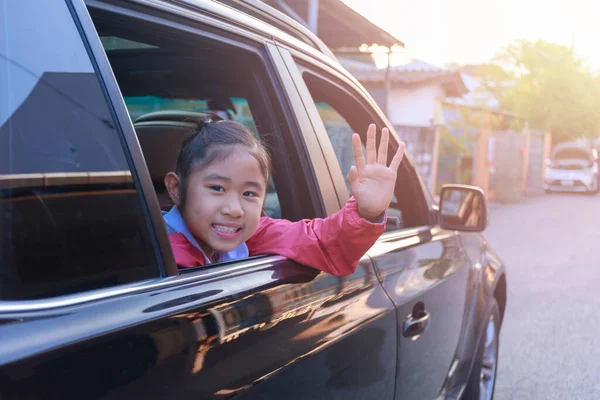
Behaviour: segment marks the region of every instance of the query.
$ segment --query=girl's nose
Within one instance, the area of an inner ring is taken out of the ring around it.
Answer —
[[[223,214],[227,215],[234,218],[239,218],[243,216],[244,212],[240,201],[238,196],[232,195],[233,196],[228,196],[228,198],[222,209]]]

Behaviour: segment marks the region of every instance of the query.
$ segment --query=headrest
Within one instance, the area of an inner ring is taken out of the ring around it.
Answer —
[[[166,174],[174,169],[177,157],[182,143],[187,136],[198,128],[198,124],[209,119],[215,121],[223,119],[215,112],[201,112],[174,110],[167,110],[148,113],[137,118],[134,124],[138,138],[152,178],[157,183],[162,182]]]
[[[208,119],[215,121],[224,119],[214,112],[200,112],[172,110],[147,113],[141,116],[135,120],[134,125],[143,154],[145,159],[161,206],[172,205],[166,193],[163,181],[165,176],[168,172],[174,171],[178,154],[181,148],[181,144],[188,135],[198,129],[198,125]]]

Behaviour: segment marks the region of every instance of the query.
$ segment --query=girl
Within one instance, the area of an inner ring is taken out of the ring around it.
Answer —
[[[246,127],[233,121],[209,122],[201,124],[198,130],[185,139],[178,157],[175,171],[167,174],[164,181],[170,197],[175,206],[164,216],[177,265],[183,268],[239,259],[261,254],[275,254],[284,256],[305,265],[339,276],[352,274],[361,258],[385,230],[386,212],[393,196],[396,174],[404,153],[404,142],[400,144],[389,167],[386,167],[389,133],[385,127],[382,132],[379,150],[376,152],[376,126],[372,124],[368,127],[366,148],[367,160],[363,155],[359,134],[353,134],[352,141],[356,166],[352,166],[348,178],[353,196],[340,211],[327,218],[293,222],[261,216],[270,174],[270,159],[265,149]]]

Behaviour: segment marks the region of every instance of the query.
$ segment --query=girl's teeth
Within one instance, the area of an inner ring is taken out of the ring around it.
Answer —
[[[237,232],[238,229],[236,228],[229,227],[217,225],[213,225],[216,230],[226,233],[233,233]]]

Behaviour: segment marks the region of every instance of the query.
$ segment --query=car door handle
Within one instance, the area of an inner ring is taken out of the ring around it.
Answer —
[[[425,330],[428,326],[430,321],[430,314],[423,309],[415,317],[415,313],[411,314],[408,319],[404,321],[402,330],[403,336],[412,340],[417,340],[420,336]]]

